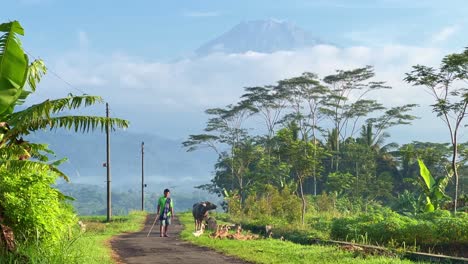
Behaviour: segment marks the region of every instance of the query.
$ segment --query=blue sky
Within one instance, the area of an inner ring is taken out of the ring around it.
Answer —
[[[443,1],[427,0],[406,1],[402,0],[365,0],[357,1],[343,0],[315,1],[293,0],[285,1],[249,0],[227,1],[204,0],[178,1],[140,0],[131,1],[117,0],[82,0],[78,1],[58,0],[17,0],[4,3],[0,12],[2,20],[20,20],[26,29],[28,42],[26,46],[36,54],[49,57],[77,47],[77,37],[82,31],[97,52],[123,52],[152,59],[168,60],[187,54],[208,40],[226,31],[234,25],[244,20],[275,18],[290,21],[311,32],[324,40],[342,45],[381,45],[389,42],[424,46],[435,32],[451,27],[460,32],[468,33],[464,27],[467,22],[466,12],[468,3],[462,0]],[[464,46],[462,33],[460,37],[452,39],[448,46],[455,47]]]
[[[363,0],[359,1],[343,0],[316,1],[294,0],[285,1],[247,0],[227,1],[205,0],[178,1],[138,0],[129,1],[119,0],[16,0],[3,3],[0,13],[1,21],[19,20],[27,32],[22,42],[29,52],[44,59],[49,67],[66,81],[88,93],[102,95],[120,117],[127,118],[132,122],[131,130],[139,132],[157,131],[161,136],[184,139],[188,134],[200,132],[207,118],[202,111],[208,107],[219,107],[236,101],[245,86],[272,84],[279,80],[310,71],[323,76],[336,70],[362,66],[367,64],[376,65],[377,79],[386,81],[395,88],[391,92],[372,95],[390,105],[417,103],[427,106],[417,111],[424,118],[415,122],[415,126],[396,130],[396,141],[421,140],[441,140],[442,130],[428,108],[428,98],[422,91],[401,82],[405,72],[418,63],[436,66],[445,54],[459,51],[468,44],[468,15],[468,2],[464,0],[439,1],[435,0]],[[337,46],[313,47],[299,51],[277,52],[270,54],[221,54],[200,58],[186,58],[189,54],[202,44],[223,33],[242,21],[270,18],[289,21],[311,32],[317,37]],[[50,73],[43,81],[38,92],[32,96],[32,101],[61,96],[73,91]],[[151,115],[153,121],[147,122],[146,115]]]

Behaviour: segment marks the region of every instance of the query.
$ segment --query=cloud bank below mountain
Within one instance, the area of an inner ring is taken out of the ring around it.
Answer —
[[[92,51],[92,40],[89,48],[67,53],[47,63],[64,79],[88,93],[102,95],[109,101],[116,113],[130,119],[135,130],[142,132],[152,131],[166,137],[183,138],[192,133],[197,133],[203,128],[206,118],[202,110],[211,107],[221,107],[231,103],[235,103],[243,92],[243,87],[272,84],[281,79],[299,75],[306,71],[317,73],[321,78],[339,69],[350,69],[367,65],[376,66],[376,80],[382,80],[393,86],[392,90],[375,92],[369,96],[383,102],[388,106],[411,103],[416,103],[426,107],[431,103],[430,96],[424,93],[422,88],[412,87],[403,82],[404,73],[410,71],[413,65],[420,64],[437,66],[441,58],[450,51],[437,47],[422,47],[392,44],[375,47],[357,46],[341,48],[330,45],[317,45],[290,51],[277,51],[269,53],[253,52],[231,53],[215,53],[202,57],[190,58],[168,63],[147,60],[127,54],[117,53],[103,54]],[[419,127],[406,127],[404,135],[396,135],[401,140],[409,140],[410,136],[418,135],[418,140],[434,140],[433,132],[420,132],[422,128],[433,127],[426,124],[436,118],[426,108],[417,111],[423,114],[423,119],[416,122]],[[64,88],[64,84],[52,76],[48,76],[39,92],[35,96],[36,100],[63,95],[71,91]]]

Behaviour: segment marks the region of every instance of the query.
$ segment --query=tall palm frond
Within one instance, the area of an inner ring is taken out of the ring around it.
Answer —
[[[39,104],[34,105],[24,110],[13,113],[8,116],[8,125],[12,128],[6,132],[2,142],[4,143],[19,136],[28,134],[33,131],[49,128],[50,130],[60,128],[71,129],[77,132],[88,132],[100,129],[101,131],[105,129],[108,121],[110,129],[121,128],[127,128],[129,124],[128,121],[116,118],[110,118],[91,116],[56,116],[65,110],[71,110],[92,105],[103,102],[102,98],[98,96],[92,96],[88,95],[76,96],[70,94],[68,97],[54,100],[47,100]]]
[[[71,110],[79,108],[83,106],[85,107],[93,105],[97,103],[102,103],[103,101],[101,97],[97,96],[84,95],[80,96],[75,96],[70,93],[67,97],[58,99],[51,100],[47,100],[41,103],[33,105],[23,110],[15,112],[8,116],[8,124],[11,126],[15,126],[28,120],[32,120],[40,118],[51,118],[55,114],[57,114],[65,110]]]
[[[59,116],[61,117],[41,118],[24,120],[6,133],[4,137],[4,141],[13,139],[21,135],[26,135],[33,131],[49,128],[51,130],[59,128],[63,128],[68,130],[72,130],[76,132],[90,132],[99,129],[103,132],[109,122],[110,129],[121,128],[128,128],[128,121],[122,119],[91,116]]]

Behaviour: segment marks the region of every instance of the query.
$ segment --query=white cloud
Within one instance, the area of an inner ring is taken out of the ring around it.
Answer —
[[[183,14],[183,16],[188,17],[215,17],[220,16],[220,13],[216,11],[207,11],[203,12],[199,11],[188,11]]]
[[[427,48],[399,45],[389,45],[378,47],[359,46],[346,48],[339,48],[332,46],[322,45],[295,51],[281,51],[270,54],[251,52],[240,54],[214,54],[204,57],[181,60],[173,63],[163,63],[120,54],[97,54],[87,51],[66,54],[49,66],[64,79],[90,94],[97,94],[105,97],[121,115],[131,116],[132,125],[142,129],[156,129],[167,136],[181,136],[194,127],[201,129],[204,125],[205,116],[202,111],[209,107],[220,107],[236,102],[246,86],[274,84],[276,81],[298,75],[305,71],[315,72],[321,76],[331,74],[337,69],[350,69],[367,65],[374,65],[377,73],[376,80],[383,80],[395,88],[391,90],[378,92],[368,95],[389,105],[412,103],[430,105],[430,96],[424,93],[421,88],[409,86],[402,81],[405,72],[409,72],[414,64],[437,65],[445,52],[437,48]],[[44,86],[48,89],[39,89],[36,98],[47,98],[66,95],[71,90],[64,88],[64,83],[49,76]],[[143,116],[151,116],[151,123]],[[427,116],[433,116],[427,110]],[[420,126],[430,124],[423,122]]]
[[[432,42],[434,43],[443,42],[447,40],[461,29],[460,28],[458,25],[451,25],[453,26],[449,26],[445,27],[438,32],[432,35]]]

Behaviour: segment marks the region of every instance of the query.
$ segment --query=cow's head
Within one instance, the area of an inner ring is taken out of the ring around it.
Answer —
[[[216,209],[217,207],[216,205],[208,201],[204,202],[203,201],[203,206],[205,207],[207,211]]]

